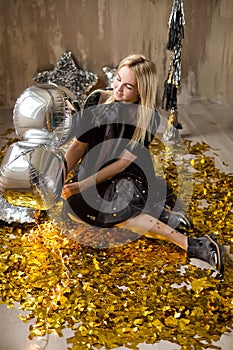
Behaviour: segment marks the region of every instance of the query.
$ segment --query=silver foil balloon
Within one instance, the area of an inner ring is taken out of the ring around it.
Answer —
[[[37,73],[33,79],[39,83],[52,83],[64,86],[74,93],[76,97],[82,103],[84,103],[88,92],[97,84],[98,80],[98,75],[92,72],[80,69],[76,64],[72,56],[72,54],[69,50],[69,52],[64,52],[62,56],[58,60],[53,70],[49,71],[45,71]]]
[[[80,107],[75,95],[70,90],[63,86],[58,86],[54,84],[38,84],[27,88],[18,98],[14,107],[13,118],[16,133],[22,140],[13,144],[7,149],[0,168],[0,219],[9,223],[16,222],[25,223],[34,222],[38,210],[47,210],[55,203],[60,196],[64,179],[64,156],[58,148],[68,142],[75,136],[77,128],[77,115],[80,111]]]
[[[77,114],[80,110],[77,100],[75,103],[75,109],[71,108],[70,99],[75,97],[68,89],[54,85],[48,84],[44,85],[34,85],[24,90],[17,100],[14,107],[13,114],[13,120],[16,133],[21,139],[41,144],[41,143],[56,147],[63,145],[75,136],[77,119]]]
[[[0,168],[0,195],[11,205],[42,210],[46,210],[51,207],[56,200],[60,197],[65,176],[64,157],[62,153],[58,150],[54,150],[43,145],[34,144],[26,141],[20,141],[13,144],[8,148]]]
[[[12,145],[7,149],[0,168],[0,220],[9,223],[7,224],[18,223],[22,224],[29,223],[34,223],[38,216],[38,210],[40,210],[38,199],[35,202],[35,198],[39,198],[37,194],[35,197],[35,191],[31,192],[29,177],[28,164],[21,152],[27,151],[33,147],[37,147],[37,144],[29,144],[27,142],[25,146],[23,142],[19,142]],[[40,198],[40,202],[42,205],[42,201]]]
[[[106,66],[105,65],[102,69],[105,74],[106,78],[107,84],[105,88],[107,90],[112,90],[113,88],[114,80],[117,70],[116,68],[113,68]]]
[[[19,195],[19,193],[25,194],[31,192],[32,186],[31,187],[30,171],[28,161],[24,154],[31,151],[39,145],[20,141],[11,145],[7,150],[3,159],[0,170],[0,191],[6,198],[10,196],[12,192],[17,191]],[[14,204],[13,201],[17,200],[17,195],[10,204]]]
[[[36,187],[42,199],[44,208],[47,210],[53,206],[60,198],[66,174],[65,161],[63,154],[61,151],[49,148],[45,146],[41,146],[26,155],[30,166],[30,173],[33,183]]]

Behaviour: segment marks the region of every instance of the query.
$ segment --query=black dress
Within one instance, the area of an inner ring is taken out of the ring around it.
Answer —
[[[115,102],[110,104],[104,104],[85,108],[83,113],[80,117],[77,138],[81,142],[88,143],[88,148],[78,168],[73,181],[80,181],[85,178],[94,174],[103,167],[118,159],[125,151],[129,152],[134,157],[134,161],[122,172],[101,184],[92,187],[78,194],[71,196],[68,200],[69,205],[75,215],[83,221],[91,225],[99,227],[111,227],[141,213],[147,213],[154,217],[159,218],[167,198],[167,190],[166,181],[160,178],[156,177],[152,160],[148,147],[154,136],[160,122],[160,117],[156,111],[153,112],[153,116],[149,131],[147,131],[144,143],[137,143],[131,144],[130,141],[136,128],[138,104],[132,104]]]

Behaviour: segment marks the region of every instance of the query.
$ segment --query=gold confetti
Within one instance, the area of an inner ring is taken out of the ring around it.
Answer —
[[[205,347],[211,347],[213,341],[217,341],[223,333],[232,328],[233,310],[233,284],[232,263],[226,258],[225,279],[221,282],[213,276],[209,270],[202,270],[191,265],[186,265],[186,255],[181,249],[162,241],[154,241],[143,237],[118,247],[112,246],[108,249],[94,249],[84,243],[109,235],[109,231],[105,229],[100,232],[96,229],[88,230],[81,225],[77,233],[82,239],[83,245],[64,234],[41,212],[37,225],[12,226],[2,224],[0,228],[0,301],[13,308],[17,301],[22,311],[29,311],[27,315],[18,315],[22,322],[30,322],[28,338],[54,333],[62,336],[63,328],[71,328],[75,333],[67,342],[72,350],[82,350],[98,348],[110,349],[122,346],[136,350],[139,343],[153,344],[161,340],[167,340],[178,344],[184,349],[200,349],[205,341]],[[233,238],[233,213],[232,209],[233,189],[233,174],[224,174],[216,168],[212,159],[205,154],[211,150],[207,144],[193,144],[187,141],[186,144],[193,159],[182,160],[193,169],[193,192],[188,211],[200,235],[207,233],[215,233],[222,244],[229,245],[232,250]],[[178,189],[177,178],[177,167],[173,159],[169,159],[169,149],[156,142],[156,148],[150,152],[162,159],[163,169],[174,189]],[[131,232],[115,229],[117,240]],[[189,179],[184,179],[184,195]],[[181,265],[185,265],[185,273],[180,273]],[[174,283],[180,287],[174,288]]]

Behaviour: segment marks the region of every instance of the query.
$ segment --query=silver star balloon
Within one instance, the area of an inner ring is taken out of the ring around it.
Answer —
[[[98,75],[94,73],[87,71],[82,70],[77,67],[72,57],[71,52],[65,52],[60,58],[57,62],[56,66],[55,66],[54,70],[50,71],[46,71],[37,73],[33,80],[39,83],[53,83],[59,85],[64,86],[71,90],[77,97],[80,101],[84,101],[86,98],[88,93],[93,86],[95,86],[98,80]]]

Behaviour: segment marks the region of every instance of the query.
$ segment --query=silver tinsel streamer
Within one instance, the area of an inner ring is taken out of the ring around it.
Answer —
[[[184,15],[183,0],[174,0],[172,9],[168,24],[169,30],[169,37],[167,45],[167,49],[173,52],[170,61],[168,76],[164,84],[164,93],[163,97],[162,106],[166,111],[170,110],[170,113],[168,121],[167,128],[164,134],[164,140],[168,141],[177,138],[177,129],[182,129],[182,125],[178,121],[177,98],[177,91],[180,85],[181,75],[181,49],[182,45],[181,43],[184,36],[184,28],[185,22]]]
[[[86,98],[88,93],[93,86],[97,83],[98,79],[98,75],[94,73],[87,71],[82,70],[77,67],[72,57],[71,52],[65,52],[60,58],[57,62],[56,66],[55,66],[54,70],[50,71],[46,71],[37,73],[33,80],[39,83],[52,83],[66,87],[76,95],[81,104]]]

